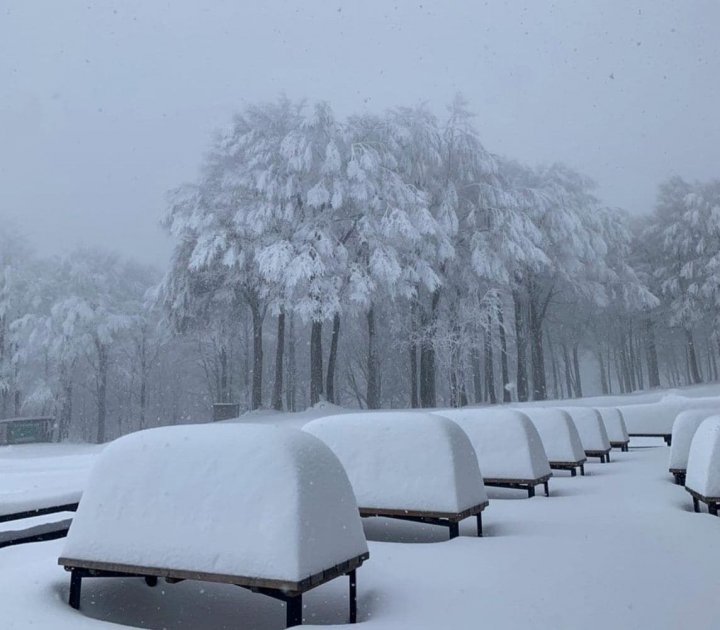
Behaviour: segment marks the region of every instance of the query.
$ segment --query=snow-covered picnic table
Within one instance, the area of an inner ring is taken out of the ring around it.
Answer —
[[[498,487],[519,488],[527,491],[530,498],[535,495],[535,486],[544,485],[546,497],[549,493],[548,482],[552,473],[541,439],[535,427],[526,414],[521,411],[504,407],[486,408],[467,407],[458,409],[442,409],[435,413],[449,418],[458,424],[469,437],[477,456],[485,485]]]
[[[458,535],[460,521],[471,516],[477,516],[478,536],[482,531],[481,513],[488,501],[475,452],[469,439],[459,426],[447,418],[423,412],[394,411],[345,414],[319,418],[307,424],[303,430],[324,441],[340,459],[352,484],[362,516],[383,516],[448,526],[451,539]]]

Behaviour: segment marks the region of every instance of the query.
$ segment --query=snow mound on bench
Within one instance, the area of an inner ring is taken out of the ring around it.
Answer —
[[[600,414],[596,409],[584,407],[570,407],[564,409],[571,417],[576,426],[584,451],[606,451],[610,449],[610,445],[606,429]]]
[[[228,424],[169,427],[148,430],[125,436],[108,445],[96,462],[61,555],[65,558],[296,582],[368,551],[352,488],[338,458],[320,440],[300,431],[269,426]]]
[[[693,409],[712,408],[720,413],[720,397],[688,398],[675,395],[669,395],[662,398],[659,402],[653,403],[624,405],[619,408],[624,417],[629,434],[643,434],[641,433],[671,435],[674,420],[681,411]]]
[[[625,422],[621,412],[617,407],[596,407],[595,409],[599,412],[606,429],[607,435],[610,442],[627,442],[629,438]]]
[[[448,513],[458,513],[488,500],[475,453],[469,439],[460,427],[449,419],[422,412],[369,412],[329,416],[312,421],[305,426],[304,430],[323,440],[336,454],[344,466],[352,485],[360,507]]]
[[[541,438],[532,422],[524,412],[511,409],[496,409],[464,408],[462,409],[448,409],[437,412],[457,423],[468,436],[476,452],[482,474],[485,479],[524,480],[534,480],[552,474]]]
[[[698,493],[703,496],[715,498],[720,497],[720,415],[714,415],[704,420],[697,429],[691,443],[687,468],[686,487]]]
[[[571,417],[567,412],[557,408],[543,407],[528,407],[521,408],[523,412],[529,417],[535,426],[541,438],[548,460],[552,463],[579,463],[584,462],[586,458],[581,440],[577,429]]]
[[[714,410],[708,408],[702,409],[687,410],[679,413],[676,418],[672,430],[672,437],[669,464],[669,469],[686,469],[688,465],[688,460],[692,441],[698,428],[705,419],[716,414]]]

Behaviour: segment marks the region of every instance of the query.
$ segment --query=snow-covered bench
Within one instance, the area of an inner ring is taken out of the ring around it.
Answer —
[[[627,426],[629,437],[658,437],[663,439],[667,445],[671,447],[673,422],[681,411],[693,409],[711,408],[720,411],[720,398],[709,397],[699,398],[690,398],[674,395],[669,395],[655,403],[650,403],[627,405],[619,407]]]
[[[485,486],[525,489],[530,497],[535,496],[535,486],[544,485],[545,495],[549,496],[549,482],[552,472],[540,437],[535,427],[527,415],[518,410],[503,408],[483,409],[479,408],[444,409],[437,413],[449,418],[458,424],[468,436],[477,455]]]
[[[606,429],[611,448],[620,448],[624,453],[628,451],[630,439],[627,430],[622,414],[617,407],[595,407],[601,416]]]
[[[267,426],[230,424],[171,427],[148,430],[126,436],[108,445],[96,462],[58,563],[71,572],[70,605],[79,609],[82,579],[92,577],[143,577],[151,587],[162,577],[169,583],[192,580],[232,584],[285,601],[288,626],[302,624],[302,593],[342,575],[350,576],[350,622],[356,619],[356,570],[369,555],[352,488],[339,460],[320,440],[300,431]]]
[[[0,524],[26,520],[41,516],[73,512],[77,509],[81,491],[67,491],[38,488],[18,493],[14,498],[6,496],[0,498]],[[71,519],[64,518],[54,522],[46,522],[39,525],[35,523],[26,528],[0,531],[0,548],[13,545],[51,540],[63,537],[67,534]]]
[[[704,419],[697,429],[691,443],[688,461],[685,488],[692,495],[694,511],[700,512],[699,503],[702,502],[708,505],[708,509],[710,513],[717,516],[720,503],[720,414]]]
[[[697,429],[704,420],[716,413],[711,409],[695,409],[680,412],[676,418],[673,425],[669,465],[669,472],[674,476],[676,485],[685,485],[686,474],[691,443]]]
[[[578,469],[584,476],[584,465],[586,461],[586,457],[578,431],[570,415],[566,412],[558,408],[524,406],[521,410],[531,419],[541,438],[551,469],[556,470],[569,470],[573,477]]]
[[[608,437],[601,415],[596,409],[587,407],[568,407],[564,409],[571,417],[576,427],[581,440],[586,457],[595,457],[599,458],[601,463],[605,463],[610,461],[610,456],[611,446]]]
[[[452,539],[459,535],[459,521],[476,515],[478,536],[482,535],[482,513],[488,502],[476,455],[469,439],[459,426],[447,418],[421,412],[368,412],[327,416],[308,423],[303,429],[324,441],[335,453],[343,464],[354,490],[362,517],[379,516],[446,526]]]

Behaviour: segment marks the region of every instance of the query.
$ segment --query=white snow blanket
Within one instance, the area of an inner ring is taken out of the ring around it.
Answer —
[[[320,440],[300,431],[269,426],[228,424],[222,425],[192,425],[152,429],[125,436],[108,445],[94,466],[61,556],[75,559],[289,581],[298,581],[368,551],[352,488],[338,458]]]
[[[445,409],[437,412],[457,423],[469,437],[477,455],[482,475],[487,479],[520,480],[534,480],[552,474],[541,438],[532,422],[524,412],[506,408],[463,408],[461,409]]]
[[[701,409],[687,410],[679,413],[676,418],[672,428],[672,437],[669,464],[669,469],[686,469],[687,467],[690,448],[693,438],[698,428],[703,421],[716,413],[713,409]]]
[[[688,460],[686,479],[686,487],[706,497],[720,498],[720,414],[705,419],[698,428],[692,440]]]
[[[625,420],[629,434],[671,434],[674,421],[678,414],[684,410],[704,408],[713,408],[720,412],[720,397],[689,398],[675,395],[669,395],[662,398],[659,402],[643,404],[624,405],[619,408]]]
[[[103,446],[78,444],[26,444],[0,447],[0,516],[74,503],[79,501],[90,470]]]
[[[594,408],[599,412],[605,427],[609,441],[612,443],[617,442],[627,442],[629,438],[626,425],[621,412],[617,407],[598,407]]]
[[[567,412],[557,408],[545,407],[534,407],[526,406],[521,409],[531,420],[535,426],[541,438],[548,460],[553,463],[569,463],[584,462],[586,458],[581,440],[577,429],[571,417]]]
[[[571,416],[576,427],[582,443],[584,451],[588,452],[593,451],[606,451],[610,449],[610,445],[607,432],[600,413],[595,408],[579,407],[571,407],[563,409]]]
[[[360,507],[448,513],[457,513],[487,501],[487,497],[475,452],[468,437],[458,425],[446,418],[422,412],[371,412],[327,416],[308,423],[303,430],[321,439],[334,451],[347,471]]]

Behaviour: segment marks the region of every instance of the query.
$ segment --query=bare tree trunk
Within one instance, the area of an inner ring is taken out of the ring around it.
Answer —
[[[564,368],[564,374],[566,383],[567,395],[569,397],[573,397],[574,388],[573,385],[569,354],[567,346],[564,342],[561,344]]]
[[[251,305],[253,329],[253,353],[252,398],[251,407],[253,410],[262,407],[263,355],[263,343],[262,336],[264,313],[258,305]]]
[[[310,406],[314,405],[318,403],[323,395],[323,369],[322,364],[323,360],[322,353],[322,321],[313,321],[311,328],[310,367],[310,375],[311,379],[310,386]]]
[[[229,402],[228,357],[226,346],[222,343],[219,353],[219,402],[225,403]]]
[[[439,289],[432,293],[430,313],[423,318],[423,333],[420,350],[420,400],[422,408],[436,407],[436,359],[433,338],[435,330],[436,316],[437,307],[439,303],[440,296]]]
[[[291,311],[289,320],[288,341],[288,358],[287,373],[288,379],[286,397],[286,406],[289,411],[296,411],[296,392],[297,384],[296,361],[294,313]]]
[[[700,373],[697,359],[696,350],[693,338],[692,331],[686,328],[685,333],[688,355],[688,360],[691,383],[694,384],[698,384],[702,382],[702,378]]]
[[[528,395],[527,358],[527,341],[525,331],[522,301],[519,292],[513,292],[514,314],[517,362],[516,367],[517,395],[518,401],[528,401]]]
[[[107,392],[108,360],[108,348],[96,338],[95,343],[98,359],[98,369],[96,385],[97,405],[97,428],[96,441],[100,444],[106,441]]]
[[[538,304],[537,297],[531,294],[529,316],[530,320],[529,325],[531,345],[531,357],[533,380],[533,400],[545,400],[547,397],[546,377],[544,355],[543,332],[543,325],[545,306]]]
[[[504,318],[502,304],[498,303],[497,308],[498,327],[500,346],[501,369],[502,387],[502,395],[504,403],[511,402],[511,398],[508,362],[507,350],[506,333],[504,323]]]
[[[606,374],[604,361],[602,353],[602,348],[599,348],[596,353],[596,356],[598,360],[600,376],[601,384],[601,390],[603,395],[606,395],[610,393],[608,383],[608,379]]]
[[[272,398],[272,408],[281,412],[283,408],[282,400],[283,384],[284,353],[285,341],[285,314],[284,310],[280,310],[277,321],[277,335],[276,346],[275,369],[275,374]]]
[[[546,333],[546,335],[551,362],[551,370],[553,382],[553,398],[556,400],[563,398],[564,394],[562,386],[562,381],[559,376],[558,361],[552,340],[552,337]]]
[[[495,388],[494,369],[493,347],[491,334],[492,326],[492,319],[489,312],[486,316],[486,325],[484,330],[485,385],[485,388],[490,404],[496,404],[497,400]]]
[[[411,385],[410,398],[410,408],[420,408],[418,385],[418,348],[416,340],[417,330],[417,304],[413,299],[410,309],[410,316],[411,338],[409,346],[410,387]]]
[[[477,404],[483,401],[481,362],[479,347],[475,346],[472,350],[471,358],[473,375],[474,401]]]
[[[379,384],[378,364],[376,348],[375,316],[374,305],[371,304],[366,316],[367,318],[368,342],[367,367],[367,386],[366,399],[368,409],[377,409],[380,407]]]
[[[646,350],[646,360],[648,368],[648,379],[650,388],[657,388],[661,385],[658,361],[654,327],[652,320],[648,317],[645,321],[646,343],[645,352]]]
[[[335,380],[337,357],[339,341],[340,328],[341,322],[339,313],[335,313],[333,319],[333,324],[330,348],[328,360],[326,383],[326,392],[327,400],[332,403],[337,403],[335,392]]]
[[[581,398],[583,396],[580,370],[579,357],[579,344],[575,343],[573,346],[573,364],[574,372],[575,394],[576,397]]]

